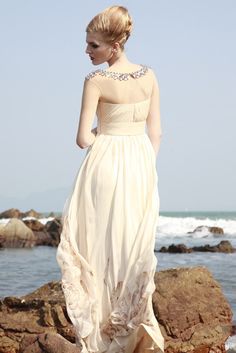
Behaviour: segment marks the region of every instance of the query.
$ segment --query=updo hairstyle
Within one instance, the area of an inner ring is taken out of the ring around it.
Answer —
[[[97,15],[91,20],[87,26],[86,31],[87,33],[96,32],[100,32],[104,38],[105,42],[111,45],[118,41],[120,45],[121,50],[124,50],[124,44],[128,39],[131,33],[133,24],[132,20],[128,12],[127,8],[120,6],[112,6],[107,8]]]

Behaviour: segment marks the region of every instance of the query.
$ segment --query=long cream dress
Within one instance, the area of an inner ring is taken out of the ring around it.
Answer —
[[[146,131],[146,119],[149,112],[155,75],[151,68],[142,64],[139,70],[129,74],[115,73],[108,70],[95,70],[85,77],[89,84],[97,86],[108,101],[100,100],[97,106],[98,130],[94,143],[89,147],[75,179],[71,192],[65,203],[62,216],[63,227],[56,257],[62,273],[62,288],[65,296],[67,311],[76,332],[76,346],[80,347],[83,353],[143,353],[164,351],[164,340],[152,308],[152,294],[155,289],[154,276],[156,269],[157,259],[154,253],[155,236],[159,213],[159,198],[157,184],[156,159],[154,150]]]

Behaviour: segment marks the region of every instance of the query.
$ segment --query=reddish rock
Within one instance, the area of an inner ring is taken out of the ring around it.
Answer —
[[[165,353],[202,353],[225,352],[224,343],[232,331],[232,312],[229,305],[222,292],[220,286],[214,279],[209,271],[203,267],[185,268],[173,269],[157,272],[155,276],[156,290],[153,294],[153,305],[154,311],[165,339]],[[6,297],[0,303],[0,353],[80,353],[80,348],[75,346],[75,332],[67,313],[64,298],[61,287],[61,282],[54,281],[48,283],[29,294],[21,297]]]
[[[31,337],[27,336],[24,337],[20,345],[20,352],[23,353],[46,353],[44,352],[51,353],[80,353],[81,351],[80,349],[70,342],[64,338],[59,334],[55,333],[45,333],[43,334],[35,335]]]
[[[46,284],[29,294],[21,297],[5,297],[0,303],[0,327],[2,330],[2,336],[0,330],[0,353],[22,353],[34,351],[38,344],[40,348],[39,352],[59,352],[56,350],[43,350],[42,346],[46,347],[46,343],[42,345],[41,344],[45,339],[52,347],[51,343],[57,341],[62,343],[62,336],[68,342],[67,347],[71,343],[71,349],[74,348],[75,340],[75,332],[73,327],[67,314],[64,298],[61,288],[61,283],[57,281],[53,281]],[[48,342],[46,334],[59,334],[55,336],[50,336]],[[8,345],[7,350],[4,350],[6,345]],[[68,350],[68,352],[75,352],[72,350]]]
[[[165,353],[195,352],[224,352],[224,344],[226,340],[230,335],[232,331],[232,311],[228,302],[224,296],[219,284],[205,267],[195,267],[191,268],[177,268],[155,273],[156,290],[153,295],[153,303],[154,311],[161,326],[161,330],[165,338]]]

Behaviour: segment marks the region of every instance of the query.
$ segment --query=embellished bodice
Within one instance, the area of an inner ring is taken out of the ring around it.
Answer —
[[[149,72],[149,67],[141,64],[141,68],[139,70],[131,72],[117,72],[100,69],[93,71],[86,76],[86,79],[98,86],[102,94],[97,106],[98,127],[97,125],[98,133],[117,135],[132,135],[145,133],[146,120],[148,116],[150,105],[152,85],[153,81],[152,76]]]
[[[85,78],[88,80],[92,78],[97,75],[106,76],[104,77],[112,78],[116,80],[127,80],[130,78],[138,78],[144,75],[145,75],[148,70],[148,67],[145,65],[141,64],[140,63],[141,67],[139,70],[129,73],[124,73],[114,72],[106,70],[100,69],[95,70],[88,74]]]

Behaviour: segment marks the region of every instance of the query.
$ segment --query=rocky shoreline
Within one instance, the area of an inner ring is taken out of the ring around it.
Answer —
[[[159,323],[161,331],[165,339],[165,353],[200,353],[225,352],[225,343],[228,337],[233,334],[232,311],[229,304],[224,295],[219,284],[213,277],[210,271],[206,267],[199,266],[186,268],[175,268],[156,272],[155,277],[156,289],[153,295],[153,306],[155,315]],[[75,346],[75,335],[74,328],[68,316],[60,281],[53,281],[46,284],[29,294],[19,297],[10,296],[3,298],[0,302],[0,353],[69,353],[80,352],[79,348]]]
[[[48,220],[45,224],[39,221],[43,219],[43,215],[33,210],[26,212],[22,212],[17,209],[11,209],[0,213],[0,220],[4,220],[5,222],[0,223],[0,248],[15,248],[32,247],[41,245],[52,246],[56,247],[59,244],[61,231],[62,229],[61,218],[56,216],[52,213],[48,216]]]
[[[236,250],[228,240],[222,240],[221,242],[216,245],[210,246],[212,245],[206,244],[202,246],[196,246],[188,248],[185,244],[172,244],[168,247],[162,246],[158,252],[162,252],[167,253],[165,252],[172,253],[192,253],[193,251],[204,252],[215,252],[232,253],[236,252]]]
[[[61,218],[56,216],[52,213],[49,214],[45,224],[40,221],[43,217],[43,215],[32,209],[26,212],[22,212],[19,210],[13,208],[0,213],[0,233],[0,248],[15,248],[32,247],[41,245],[57,247],[59,243],[62,227]],[[172,244],[167,247],[163,246],[158,252],[180,253],[192,253],[193,251],[204,252],[216,252],[231,253],[236,252],[236,250],[228,240],[222,240],[216,245],[212,246],[208,244],[201,246],[196,246],[189,248],[184,244]],[[187,233],[192,233],[202,231],[206,229],[216,237],[220,237],[224,236],[224,230],[219,227],[211,227],[201,226]]]

